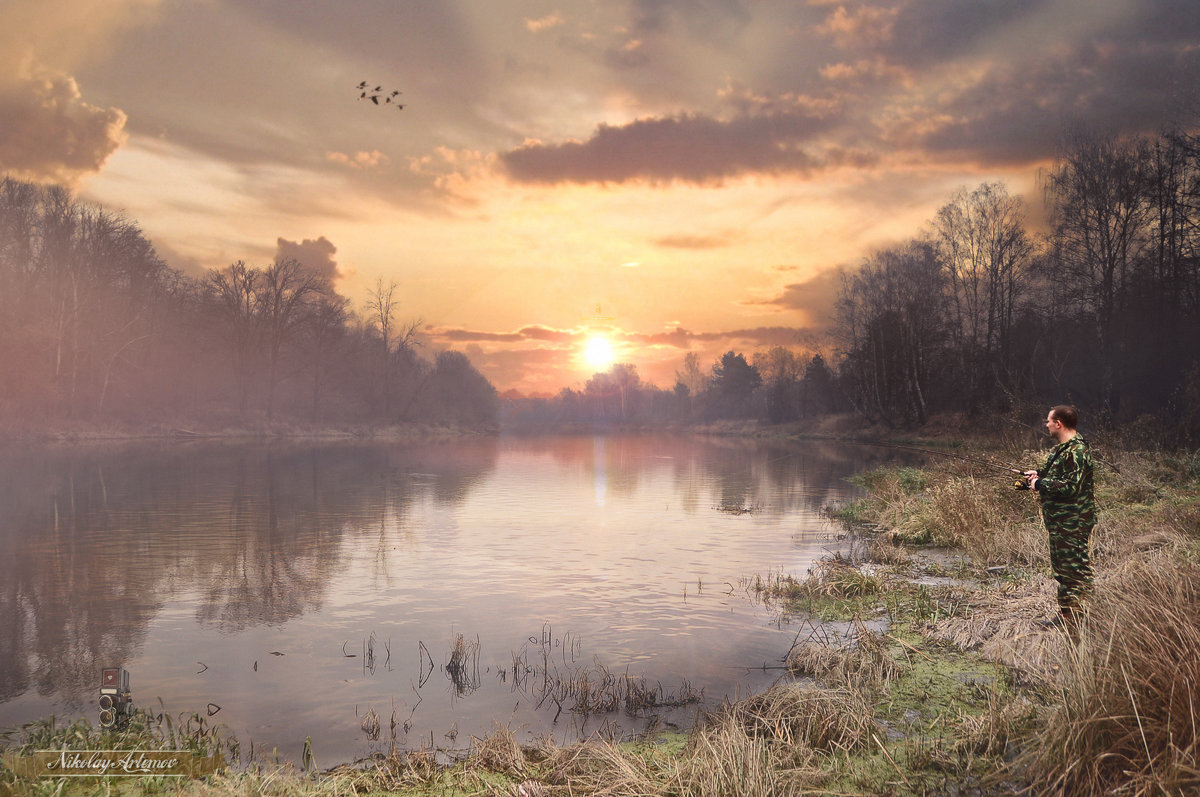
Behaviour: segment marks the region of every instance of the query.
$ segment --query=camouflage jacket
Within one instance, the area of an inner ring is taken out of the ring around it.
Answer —
[[[1082,436],[1077,434],[1069,440],[1056,446],[1042,468],[1038,469],[1038,478],[1035,488],[1039,494],[1043,516],[1047,524],[1089,526],[1095,525],[1096,510],[1094,496],[1094,467],[1088,445]]]

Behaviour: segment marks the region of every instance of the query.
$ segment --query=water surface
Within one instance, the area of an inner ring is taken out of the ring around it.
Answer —
[[[864,467],[869,450],[823,443],[781,445],[668,436],[563,436],[379,444],[271,444],[193,443],[0,450],[0,728],[50,715],[95,717],[100,668],[117,665],[130,669],[135,703],[148,708],[205,712],[207,707],[247,745],[297,759],[308,736],[322,766],[391,746],[461,748],[501,723],[524,739],[547,734],[569,741],[609,725],[635,732],[651,713],[685,725],[701,707],[765,688],[797,632],[747,593],[746,580],[780,571],[802,576],[813,560],[840,545],[821,508],[847,500],[853,489],[843,478]],[[667,697],[703,692],[705,703],[638,713],[584,714],[546,697],[536,684],[585,674],[632,678]],[[371,711],[381,720],[377,738],[362,726]]]

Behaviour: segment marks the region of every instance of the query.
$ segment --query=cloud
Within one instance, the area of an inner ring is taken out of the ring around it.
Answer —
[[[641,179],[656,183],[678,181],[706,185],[749,173],[807,173],[842,160],[845,153],[832,152],[814,156],[816,136],[832,127],[828,119],[798,111],[738,117],[727,121],[695,114],[637,120],[623,126],[600,125],[589,140],[549,144],[532,141],[499,156],[510,177],[519,182],[551,184],[568,182],[583,183],[619,183]]]
[[[775,306],[782,310],[799,312],[804,319],[805,328],[822,332],[827,331],[832,327],[834,320],[834,308],[841,289],[841,272],[836,269],[828,269],[817,274],[808,280],[787,285],[779,296],[757,304]]]
[[[1065,132],[1085,130],[1096,135],[1152,134],[1169,122],[1183,97],[1182,86],[1195,86],[1200,76],[1200,48],[1184,46],[1129,47],[1091,43],[1082,49],[1030,64],[1019,74],[1001,65],[984,71],[953,92],[945,92],[939,105],[925,104],[891,120],[884,134],[899,146],[946,158],[968,159],[988,165],[1021,165],[1053,157]]]
[[[841,84],[869,85],[894,83],[899,84],[908,84],[912,78],[907,70],[888,63],[884,58],[877,57],[868,59],[858,59],[852,63],[838,62],[820,67],[819,74],[828,81]]]
[[[740,0],[633,0],[630,4],[631,19],[629,27],[633,35],[640,37],[669,35],[673,33],[676,26],[682,25],[689,34],[703,40],[723,40],[733,32],[740,30],[749,22],[751,15]]]
[[[614,342],[636,343],[640,346],[654,346],[687,349],[697,344],[706,344],[721,341],[758,346],[790,346],[812,340],[811,331],[793,326],[759,326],[755,328],[705,332],[695,332],[679,326],[659,332],[641,332],[613,329],[605,333]],[[593,329],[557,329],[537,324],[531,324],[511,332],[496,332],[439,326],[427,326],[425,331],[433,340],[451,343],[553,343],[552,347],[535,347],[521,350],[558,350],[576,346],[595,334]]]
[[[666,248],[692,250],[707,250],[727,247],[737,243],[743,236],[740,232],[726,231],[710,235],[692,234],[678,234],[662,236],[653,241],[656,246]]]
[[[583,378],[578,355],[584,343],[597,332],[591,328],[559,329],[537,325],[528,325],[511,332],[492,332],[462,328],[426,327],[424,331],[435,348],[465,347],[473,364],[503,391],[514,387],[525,392],[555,393],[565,385],[564,373],[577,373]],[[602,333],[613,343],[621,361],[633,363],[646,380],[658,384],[670,385],[685,353],[696,352],[705,360],[714,360],[727,350],[750,352],[776,346],[817,352],[828,346],[828,335],[822,330],[785,326],[744,328],[710,332],[696,332],[677,326],[657,332],[640,332],[611,328]]]
[[[127,139],[125,112],[115,108],[100,108],[85,102],[74,78],[42,67],[32,67],[27,64],[25,72],[16,79],[0,82],[0,153],[0,170],[24,179],[73,185],[82,177],[98,172],[109,158]]]
[[[545,16],[535,19],[526,18],[524,21],[526,29],[533,33],[538,33],[545,30],[563,25],[565,21],[561,13],[556,11]]]
[[[721,342],[723,346],[737,347],[742,346],[811,346],[821,338],[808,329],[784,326],[737,329],[712,332],[693,332],[679,327],[662,333],[628,333],[627,339],[644,345],[667,346],[688,350],[698,344],[709,344]]]
[[[353,169],[372,169],[390,164],[390,158],[378,150],[373,150],[369,152],[363,151],[356,152],[352,155],[340,152],[327,152],[326,159],[330,162],[340,164]]]
[[[488,332],[458,328],[427,327],[427,332],[432,336],[439,339],[454,342],[504,342],[511,343],[525,341],[536,341],[558,343],[569,343],[578,336],[571,330],[561,330],[539,325],[529,325],[512,332]]]
[[[817,32],[830,37],[843,49],[868,49],[876,47],[892,39],[894,26],[900,9],[866,5],[847,11],[845,6],[839,5],[817,29]]]
[[[337,248],[323,236],[314,240],[306,239],[300,242],[289,241],[281,237],[277,241],[276,260],[292,259],[331,283],[340,277],[337,261],[334,256],[337,252]]]

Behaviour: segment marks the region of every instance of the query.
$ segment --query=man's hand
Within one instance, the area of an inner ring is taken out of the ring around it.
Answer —
[[[1036,470],[1024,471],[1024,476],[1028,484],[1030,489],[1036,489],[1035,485],[1038,480],[1038,474]]]

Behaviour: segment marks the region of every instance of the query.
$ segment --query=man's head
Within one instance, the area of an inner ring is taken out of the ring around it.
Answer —
[[[1052,408],[1047,415],[1045,427],[1048,434],[1058,442],[1062,442],[1074,436],[1076,429],[1078,417],[1077,411],[1073,407],[1065,405],[1059,405]]]

